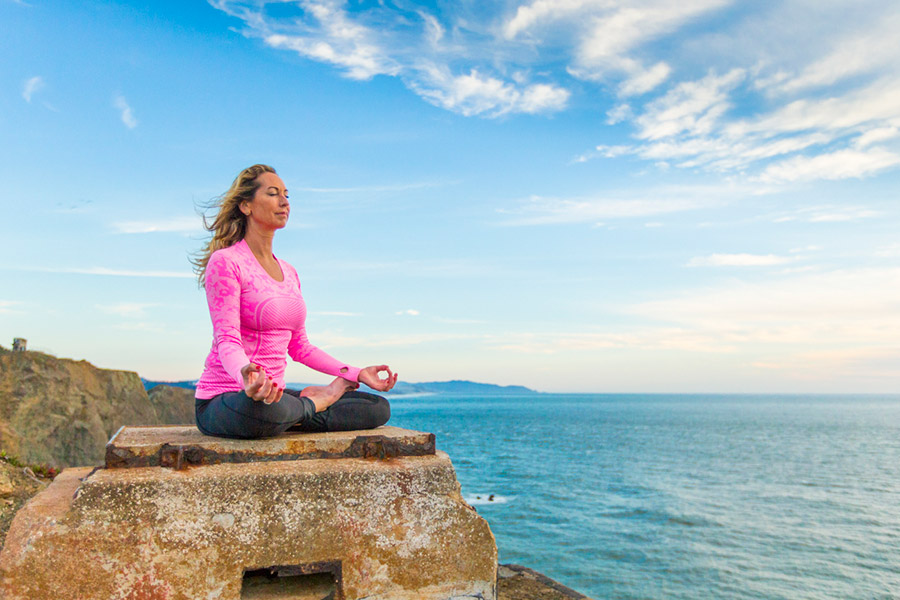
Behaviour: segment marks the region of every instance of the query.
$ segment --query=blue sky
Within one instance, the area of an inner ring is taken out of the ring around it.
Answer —
[[[0,0],[0,131],[4,193],[0,344],[26,336],[29,347],[159,379],[197,378],[212,338],[209,317],[187,260],[205,239],[195,207],[223,192],[240,169],[257,162],[274,165],[291,191],[292,221],[276,238],[275,253],[297,267],[309,307],[309,339],[340,358],[361,366],[387,361],[407,381],[466,379],[555,391],[644,392],[896,392],[900,383],[900,210],[900,5],[891,1],[564,0],[427,2],[375,1],[80,3]],[[288,369],[288,381],[323,381],[303,366]]]

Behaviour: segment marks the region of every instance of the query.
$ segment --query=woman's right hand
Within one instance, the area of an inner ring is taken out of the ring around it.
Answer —
[[[281,398],[285,388],[279,388],[274,379],[268,376],[262,367],[253,363],[248,363],[241,370],[244,386],[244,390],[247,396],[256,401],[261,401],[267,404],[278,402]]]

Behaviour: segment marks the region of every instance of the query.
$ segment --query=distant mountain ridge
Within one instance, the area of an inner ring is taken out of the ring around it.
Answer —
[[[461,380],[453,380],[449,381],[412,383],[404,382],[399,382],[389,395],[424,394],[468,394],[498,396],[507,395],[536,394],[541,393],[526,387],[515,385],[505,386]],[[194,389],[197,380],[169,382],[165,381],[154,381],[141,378],[145,389],[149,390],[158,385]],[[287,387],[293,389],[301,389],[312,384],[306,383],[288,383]],[[364,385],[363,390],[369,390]]]

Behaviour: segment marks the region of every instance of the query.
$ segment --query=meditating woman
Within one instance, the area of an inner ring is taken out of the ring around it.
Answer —
[[[386,364],[360,369],[339,361],[309,342],[305,331],[306,309],[296,271],[290,264],[273,256],[273,234],[287,224],[290,211],[287,188],[271,166],[255,165],[242,171],[217,203],[217,213],[211,223],[204,221],[213,238],[194,262],[200,283],[205,289],[213,326],[213,344],[196,388],[196,419],[198,428],[207,435],[235,438],[259,438],[275,436],[290,429],[304,431],[340,431],[375,428],[386,423],[390,415],[389,403],[379,395],[356,391],[361,382],[377,391],[388,392],[398,379]],[[336,378],[329,386],[309,386],[300,392],[284,388],[285,356]]]

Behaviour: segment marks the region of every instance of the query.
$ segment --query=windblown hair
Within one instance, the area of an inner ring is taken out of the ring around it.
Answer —
[[[215,211],[213,218],[203,214],[204,227],[213,234],[206,247],[199,251],[191,260],[201,288],[205,285],[205,275],[208,262],[214,251],[234,245],[246,236],[247,218],[240,210],[241,202],[251,201],[260,185],[257,178],[264,173],[277,173],[270,165],[257,164],[242,170],[230,187],[227,192],[212,201],[206,210]]]

